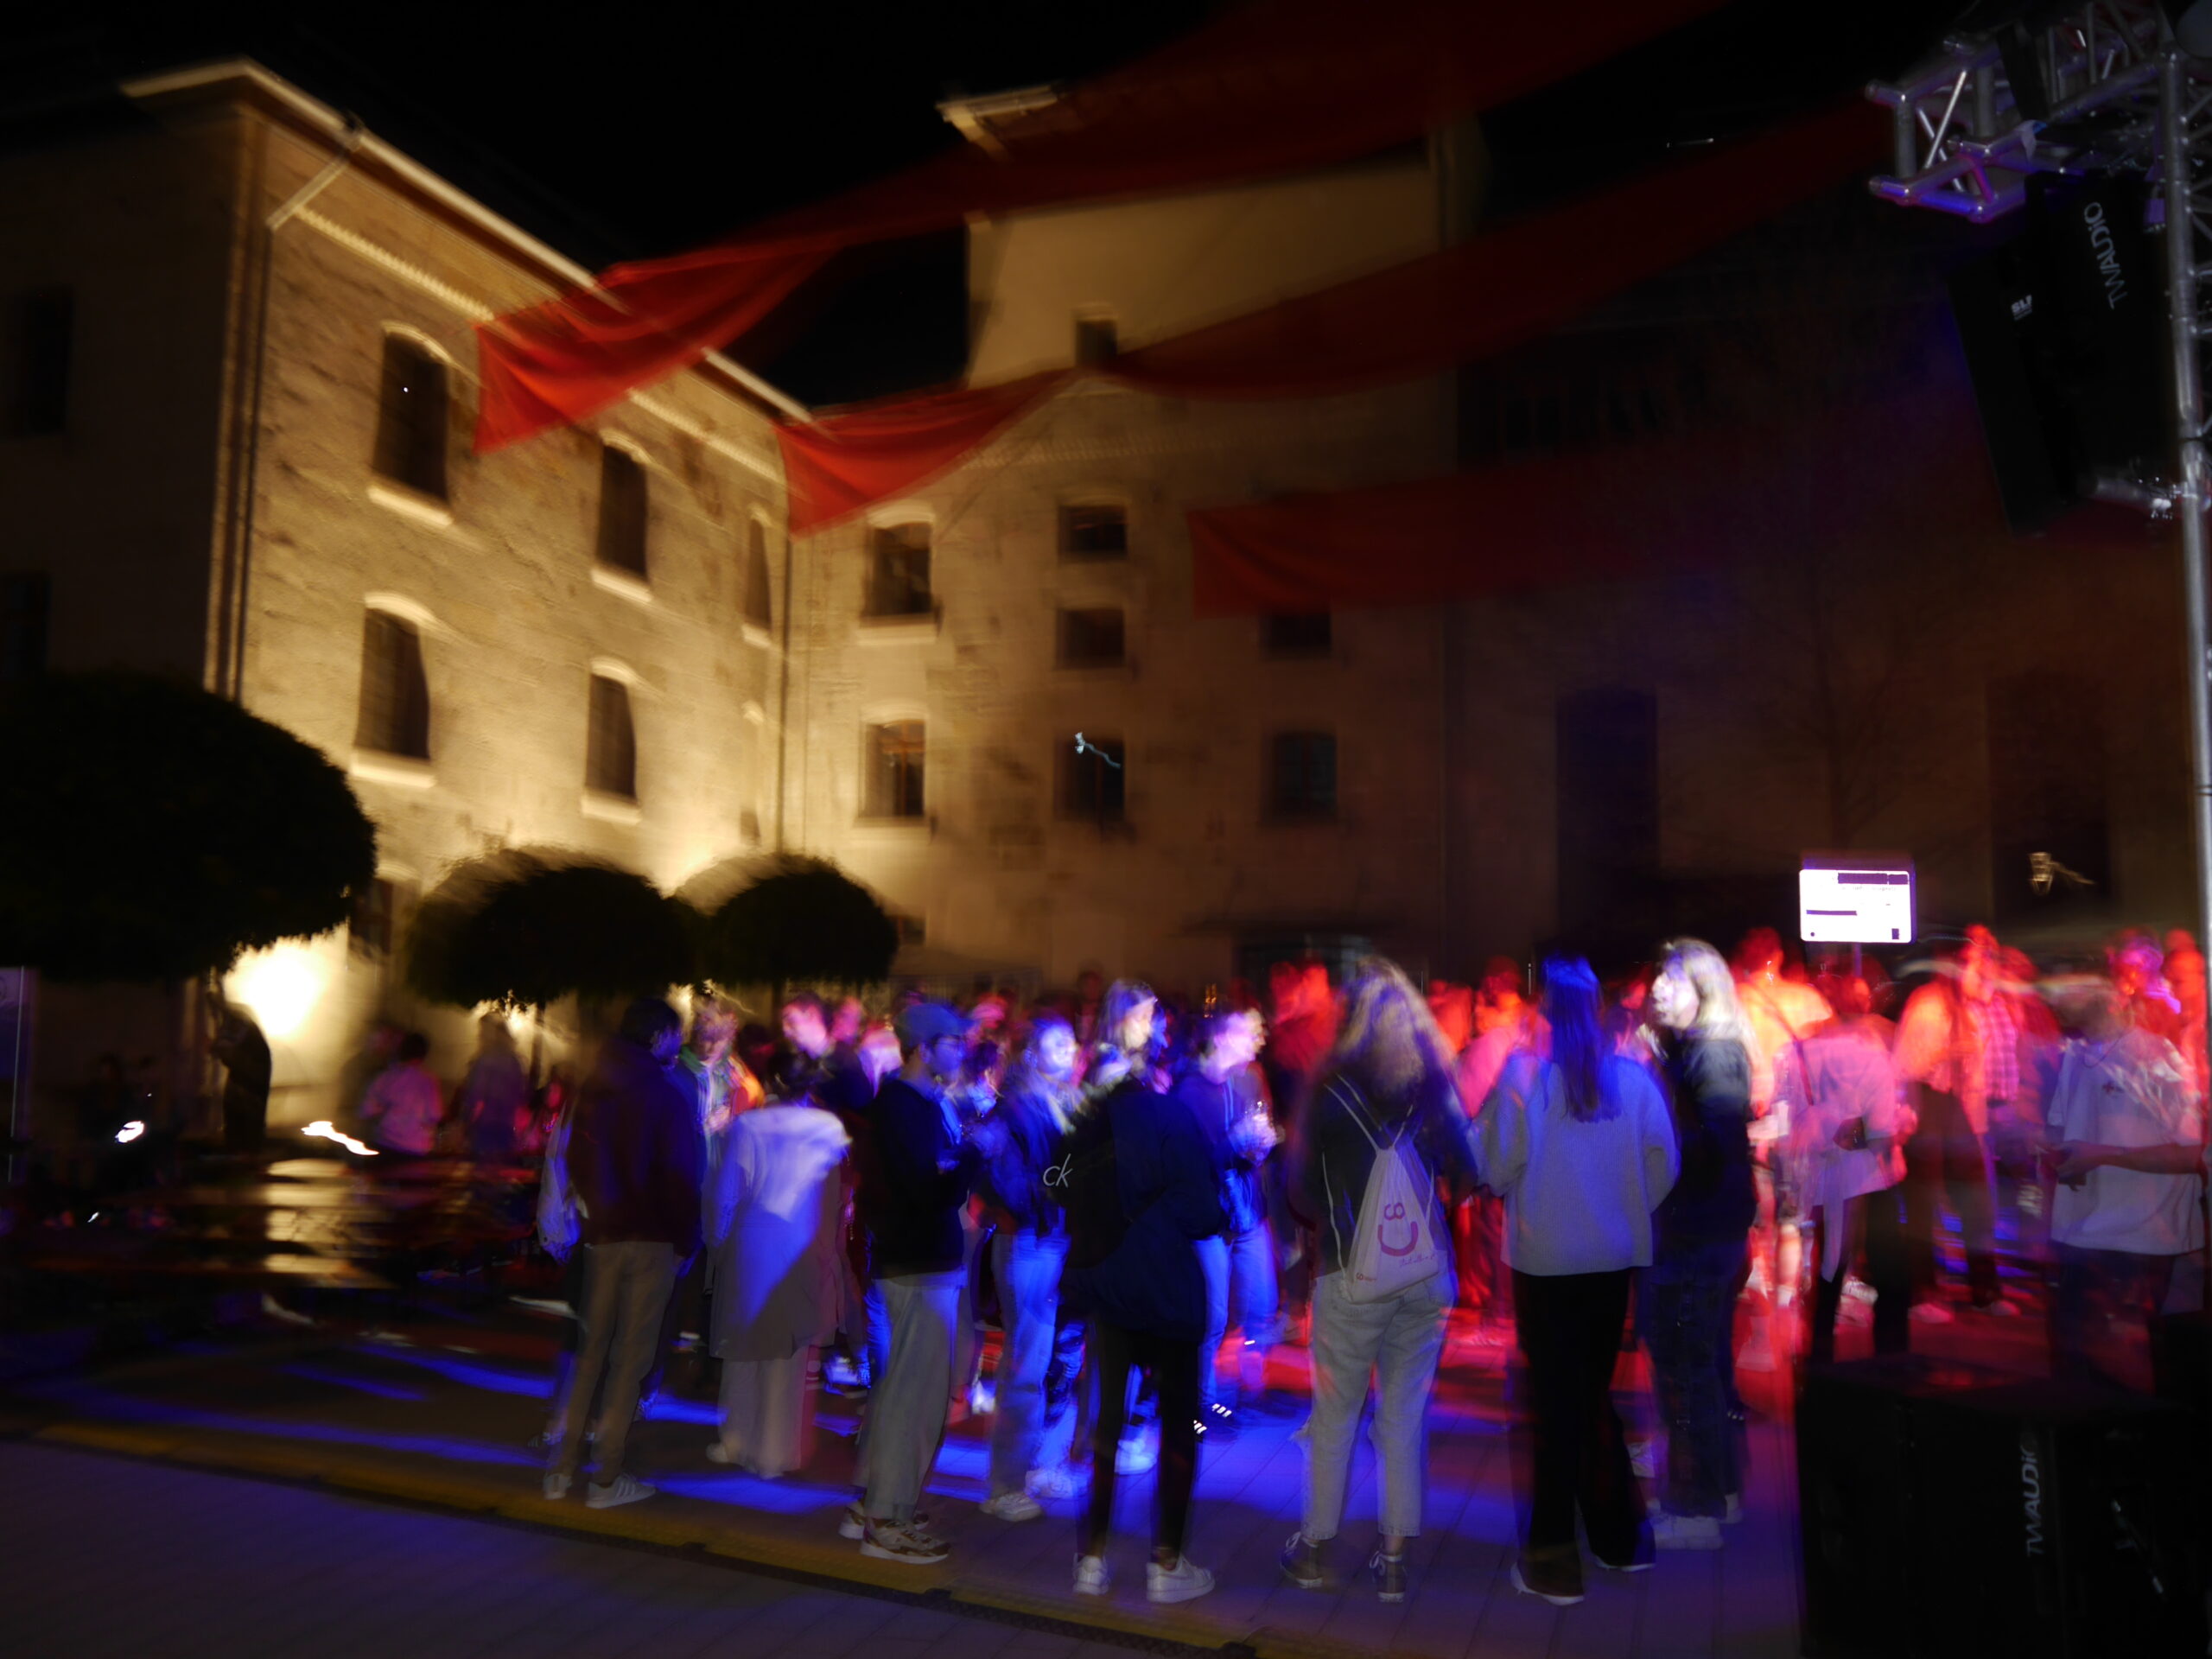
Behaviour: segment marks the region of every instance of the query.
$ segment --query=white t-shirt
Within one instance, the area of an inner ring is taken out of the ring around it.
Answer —
[[[2202,1146],[2204,1135],[2204,1108],[2178,1052],[2167,1041],[2141,1028],[2132,1028],[2106,1046],[2077,1039],[2067,1044],[2046,1116],[2052,1135],[2060,1141],[2131,1147],[2171,1145]],[[2155,1255],[2177,1255],[2202,1248],[2205,1238],[2198,1177],[2101,1166],[2091,1171],[2082,1185],[2056,1187],[2052,1221],[2052,1239],[2074,1247]]]

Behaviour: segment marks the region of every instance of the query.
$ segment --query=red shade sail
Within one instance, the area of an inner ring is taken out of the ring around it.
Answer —
[[[1878,157],[1885,130],[1884,113],[1857,101],[1778,131],[1721,149],[1395,267],[1130,352],[1093,369],[1051,372],[1007,384],[893,399],[780,429],[793,534],[807,534],[940,475],[1081,372],[1160,394],[1222,399],[1325,396],[1437,372],[1514,346],[1761,221],[1790,203],[1831,188]]]
[[[1188,38],[994,131],[995,149],[969,144],[825,203],[780,216],[740,237],[677,257],[615,266],[591,287],[478,326],[482,383],[475,448],[488,452],[556,425],[581,420],[746,333],[832,252],[844,246],[956,226],[969,215],[999,213],[1061,202],[1160,194],[1323,167],[1414,140],[1452,118],[1531,92],[1713,9],[1719,0],[1582,0],[1569,28],[1545,9],[1492,0],[1277,0],[1233,10]]]

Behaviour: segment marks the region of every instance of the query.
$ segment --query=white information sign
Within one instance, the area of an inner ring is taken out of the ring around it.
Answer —
[[[1808,854],[1800,872],[1800,938],[1806,943],[1881,944],[1909,943],[1915,938],[1914,871],[1911,860],[1896,854]]]

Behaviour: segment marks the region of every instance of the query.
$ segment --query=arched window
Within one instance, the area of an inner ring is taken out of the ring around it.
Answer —
[[[355,747],[382,753],[425,760],[429,760],[430,702],[419,632],[413,623],[385,611],[372,609],[366,614]]]
[[[629,799],[636,798],[636,746],[628,688],[621,680],[597,673],[591,677],[585,785],[591,791]]]
[[[382,380],[373,466],[379,475],[439,501],[447,499],[447,451],[449,419],[447,365],[421,341],[390,333],[385,337]]]
[[[602,448],[602,466],[596,553],[599,563],[643,581],[647,576],[648,481],[645,469],[636,457],[613,444]]]
[[[773,603],[768,555],[766,526],[756,518],[748,521],[743,599],[743,620],[765,631],[773,627]]]

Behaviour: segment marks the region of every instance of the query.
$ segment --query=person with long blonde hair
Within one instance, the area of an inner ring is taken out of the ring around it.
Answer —
[[[1665,945],[1649,1001],[1664,1033],[1661,1070],[1670,1095],[1680,1156],[1680,1177],[1656,1212],[1653,1263],[1640,1275],[1638,1325],[1650,1351],[1655,1391],[1668,1432],[1668,1464],[1661,1508],[1654,1521],[1654,1542],[1661,1548],[1719,1549],[1723,1522],[1740,1515],[1741,1476],[1731,1412],[1733,1313],[1757,1205],[1749,1138],[1751,1088],[1745,1024],[1728,964],[1708,943],[1683,938]]]
[[[1344,990],[1344,1013],[1336,1041],[1298,1118],[1289,1166],[1292,1199],[1318,1230],[1311,1340],[1314,1401],[1306,1432],[1308,1471],[1301,1528],[1281,1554],[1283,1572],[1300,1589],[1323,1588],[1322,1548],[1341,1524],[1352,1441],[1373,1373],[1376,1402],[1371,1435],[1378,1459],[1379,1545],[1368,1564],[1379,1598],[1397,1602],[1407,1596],[1406,1541],[1421,1529],[1425,1417],[1455,1289],[1447,1226],[1437,1197],[1440,1179],[1464,1195],[1477,1179],[1471,1127],[1459,1107],[1448,1050],[1421,994],[1395,964],[1374,957],[1359,963]],[[1377,1179],[1404,1196],[1374,1215],[1369,1191]]]

